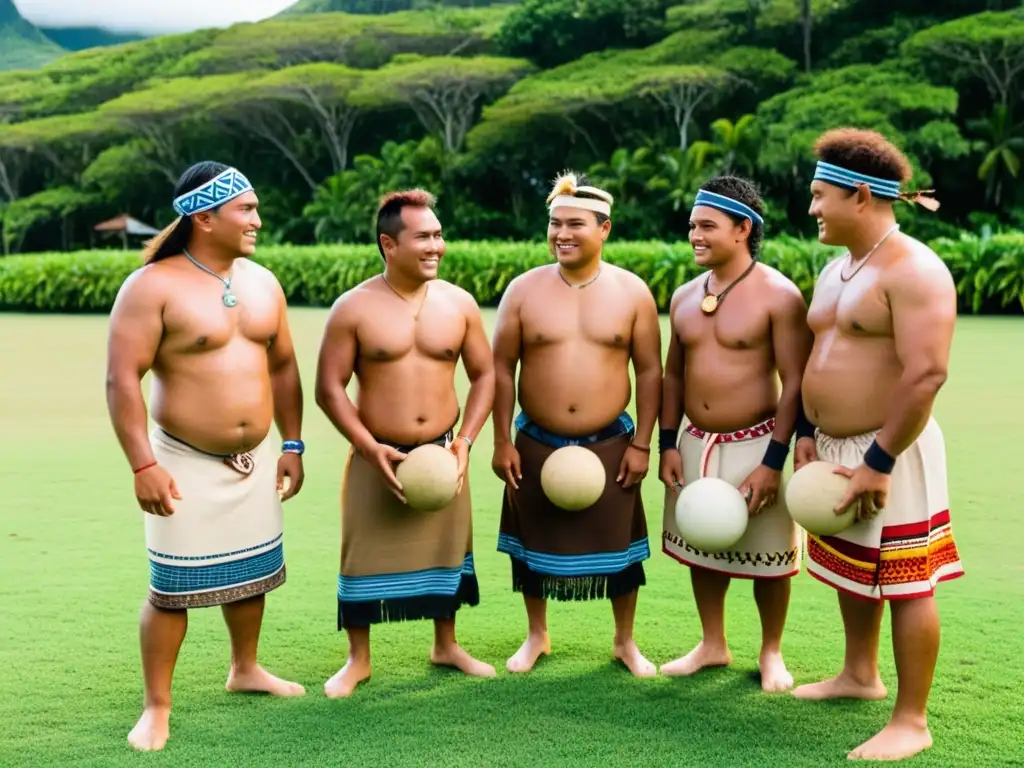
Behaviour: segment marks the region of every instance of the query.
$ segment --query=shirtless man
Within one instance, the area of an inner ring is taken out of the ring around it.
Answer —
[[[819,160],[811,190],[810,214],[817,219],[822,243],[846,246],[850,252],[826,265],[819,277],[807,316],[815,341],[803,381],[803,399],[807,416],[817,429],[813,438],[799,438],[794,454],[796,470],[816,459],[837,463],[850,482],[839,511],[856,502],[859,521],[836,537],[808,537],[808,571],[836,589],[847,640],[843,671],[831,680],[796,688],[794,696],[816,700],[835,698],[884,699],[887,693],[877,670],[879,635],[885,600],[890,602],[898,693],[890,721],[878,734],[849,753],[853,759],[900,759],[909,757],[931,746],[926,707],[939,647],[939,624],[934,593],[937,582],[964,575],[950,525],[945,450],[942,432],[931,414],[936,395],[945,381],[957,310],[954,282],[940,258],[920,242],[898,232],[893,209],[895,199],[915,200],[933,209],[935,202],[916,193],[900,193],[900,184],[912,176],[910,164],[900,151],[878,133],[840,128],[823,134],[814,146]]]
[[[498,549],[511,557],[513,590],[523,592],[528,620],[528,638],[506,664],[512,673],[531,670],[539,656],[551,652],[546,623],[546,598],[569,600],[610,598],[615,621],[614,654],[636,676],[653,676],[657,670],[639,651],[632,635],[638,588],[645,583],[643,563],[650,555],[640,484],[649,469],[650,442],[660,402],[661,372],[660,328],[655,301],[645,283],[634,274],[601,261],[602,247],[610,231],[611,195],[590,185],[583,176],[567,173],[557,180],[549,199],[548,243],[557,263],[532,269],[512,281],[501,300],[492,342],[496,367],[493,470],[507,485],[504,495]],[[555,507],[546,497],[538,480],[543,461],[560,446],[582,445],[596,453],[605,467],[606,483],[602,497],[588,509],[572,513]],[[516,399],[515,370],[522,363],[517,396],[523,411],[516,420],[517,433],[514,444],[509,433]],[[631,401],[630,360],[636,375],[636,426],[625,410]]]
[[[731,578],[750,578],[761,621],[762,643],[758,663],[763,690],[777,693],[794,685],[780,652],[790,595],[791,579],[800,569],[801,535],[786,509],[781,479],[798,415],[801,379],[812,341],[806,322],[806,304],[797,286],[773,268],[756,262],[763,236],[762,201],[753,183],[728,176],[712,179],[699,191],[690,218],[690,239],[697,263],[711,269],[675,291],[670,307],[672,335],[667,356],[660,422],[660,478],[666,487],[663,527],[663,552],[690,567],[691,580],[704,635],[694,651],[660,668],[668,676],[689,676],[704,667],[731,664],[724,626],[725,597]],[[719,477],[737,486],[747,499],[751,517],[744,535],[728,552],[704,553],[683,539],[674,520],[679,488],[704,476]]]
[[[301,429],[302,391],[281,287],[271,272],[249,260],[260,225],[257,196],[241,172],[218,163],[202,162],[185,171],[176,186],[174,206],[180,217],[148,245],[144,265],[123,282],[110,316],[106,388],[108,408],[117,438],[133,471],[135,494],[144,515],[151,583],[148,601],[142,607],[140,633],[145,689],[144,712],[127,739],[136,750],[161,750],[169,738],[172,673],[186,632],[188,608],[221,605],[231,639],[231,666],[225,687],[231,692],[258,691],[280,696],[302,695],[303,687],[270,675],[257,664],[257,648],[266,594],[285,582],[282,503],[299,492],[303,481]],[[152,371],[151,409],[156,428],[148,434],[147,411],[140,380]],[[270,433],[273,420],[284,440],[280,456]]]
[[[437,277],[445,246],[432,195],[419,189],[392,193],[382,199],[377,215],[378,248],[385,263],[383,272],[339,296],[331,310],[320,350],[316,389],[317,404],[351,445],[343,479],[340,573],[338,583],[338,628],[347,631],[349,650],[347,662],[324,686],[327,697],[346,697],[371,674],[370,625],[390,621],[432,619],[435,627],[431,663],[454,667],[471,676],[495,676],[494,667],[470,657],[455,641],[455,616],[462,604],[477,605],[480,597],[473,561],[470,486],[467,471],[471,447],[490,413],[494,395],[494,368],[478,305],[469,293]],[[442,510],[418,513],[407,506],[394,469],[414,447],[429,443],[444,445],[457,457],[460,489],[454,501]],[[455,380],[456,366],[461,357],[470,385],[460,429],[456,433],[461,411]],[[358,402],[354,404],[345,390],[354,374],[359,386]]]

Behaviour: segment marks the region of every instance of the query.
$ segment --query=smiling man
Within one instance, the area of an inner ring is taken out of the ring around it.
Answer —
[[[478,605],[479,594],[473,559],[470,487],[468,472],[470,450],[492,407],[495,380],[490,349],[477,303],[468,292],[437,277],[445,246],[432,195],[419,189],[391,193],[382,200],[377,213],[377,242],[385,270],[341,295],[330,311],[320,351],[316,390],[317,403],[351,445],[342,483],[341,553],[338,583],[338,629],[347,631],[349,649],[347,662],[324,686],[328,698],[346,697],[371,674],[370,627],[381,622],[426,619],[434,621],[434,643],[430,658],[433,664],[454,667],[469,675],[493,677],[493,667],[473,658],[456,643],[455,617],[462,605]],[[454,500],[442,510],[421,513],[407,506],[394,469],[413,448],[430,443],[448,447],[457,456],[460,488]],[[461,358],[471,385],[463,414],[455,384],[456,366]],[[354,404],[345,390],[355,375],[360,395]]]
[[[231,667],[226,686],[229,691],[258,691],[280,696],[302,695],[303,687],[268,674],[256,662],[265,595],[285,582],[282,502],[298,494],[303,482],[301,429],[302,391],[281,287],[269,271],[245,258],[253,254],[260,224],[257,195],[239,170],[205,161],[188,169],[178,182],[173,206],[180,217],[147,246],[144,266],[128,277],[119,292],[110,316],[107,373],[107,401],[114,429],[134,475],[135,496],[144,513],[146,542],[150,561],[150,595],[142,610],[140,633],[145,690],[144,713],[127,739],[138,750],[161,750],[169,736],[172,674],[187,627],[187,609],[221,605],[231,638]],[[151,415],[157,427],[148,434],[146,405],[140,383],[148,371],[152,374]],[[269,434],[274,420],[284,440],[280,457]]]
[[[653,676],[657,670],[640,652],[632,636],[638,589],[645,581],[643,562],[650,556],[640,485],[649,468],[650,443],[660,401],[661,371],[660,329],[654,297],[640,277],[602,261],[602,250],[611,228],[611,195],[592,186],[583,175],[563,173],[549,196],[548,245],[556,263],[532,269],[512,280],[501,299],[492,342],[496,374],[493,470],[505,483],[498,549],[511,557],[513,590],[524,593],[529,632],[519,651],[506,662],[510,672],[526,672],[551,648],[546,623],[546,599],[575,600],[610,598],[615,622],[614,654],[635,676]],[[594,452],[605,466],[606,484],[600,500],[585,510],[570,512],[555,507],[540,488],[540,470],[547,457],[560,447],[579,444]],[[630,361],[636,376],[636,426],[626,410],[631,399]],[[517,433],[514,443],[510,434],[517,391],[515,372],[519,364]]]
[[[728,176],[711,179],[698,193],[690,217],[690,236],[697,264],[708,271],[677,289],[670,303],[671,338],[666,363],[660,420],[660,478],[667,487],[663,519],[663,552],[689,567],[692,587],[702,625],[703,639],[691,653],[661,667],[668,676],[688,676],[707,666],[729,665],[732,657],[726,641],[724,615],[726,594],[732,578],[752,579],[754,598],[761,618],[762,642],[758,664],[764,691],[784,691],[794,683],[782,659],[781,644],[790,596],[791,578],[800,571],[801,537],[785,506],[782,472],[798,417],[801,378],[811,345],[804,298],[795,284],[778,271],[757,261],[764,233],[763,206],[755,185],[744,179]],[[744,536],[728,552],[710,553],[694,547],[680,535],[674,516],[679,489],[703,477],[718,477],[738,487],[747,500],[750,519]]]
[[[845,128],[824,133],[815,144],[818,162],[812,186],[809,213],[817,219],[821,243],[845,246],[849,252],[827,265],[819,276],[807,317],[815,342],[803,380],[803,398],[808,419],[817,427],[814,437],[798,439],[794,458],[797,468],[818,459],[841,465],[837,471],[850,478],[847,494],[836,509],[856,503],[859,521],[836,537],[808,537],[809,572],[837,590],[846,636],[844,668],[836,678],[797,688],[793,695],[808,699],[852,698],[884,699],[887,693],[876,664],[884,601],[890,603],[898,692],[891,720],[877,735],[851,752],[851,758],[905,759],[931,746],[932,740],[927,724],[926,707],[939,647],[939,621],[934,595],[937,582],[964,574],[950,524],[944,439],[931,411],[946,376],[957,310],[954,281],[940,258],[922,243],[899,232],[892,205],[901,199],[920,202],[934,209],[935,201],[899,189],[913,174],[907,158],[879,133]]]

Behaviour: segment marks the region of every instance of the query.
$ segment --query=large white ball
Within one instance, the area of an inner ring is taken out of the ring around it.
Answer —
[[[719,478],[706,477],[685,485],[678,496],[675,509],[675,516],[677,528],[686,541],[695,548],[714,553],[727,550],[737,543],[745,533],[749,517],[747,502],[736,487]]]
[[[411,508],[422,511],[437,511],[449,505],[455,497],[458,478],[458,459],[451,451],[440,445],[434,444],[427,444],[414,448],[397,466],[395,473],[403,488],[402,492]]]
[[[849,479],[832,471],[840,465],[824,461],[815,461],[804,466],[792,475],[785,492],[785,499],[791,518],[808,532],[817,536],[835,535],[850,527],[855,521],[856,504],[852,504],[838,516],[833,510],[847,490]]]
[[[551,453],[542,466],[540,476],[541,486],[546,496],[555,506],[568,511],[578,511],[594,505],[602,495],[606,484],[606,474],[603,464],[594,452],[582,446],[564,446]]]

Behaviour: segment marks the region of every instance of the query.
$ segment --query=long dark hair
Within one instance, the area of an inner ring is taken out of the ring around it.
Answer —
[[[148,242],[142,253],[143,264],[151,264],[169,257],[181,254],[186,247],[191,236],[193,227],[191,216],[181,216]],[[230,166],[214,161],[203,161],[193,165],[182,174],[174,190],[173,197],[177,198],[181,195],[194,190],[213,179]]]

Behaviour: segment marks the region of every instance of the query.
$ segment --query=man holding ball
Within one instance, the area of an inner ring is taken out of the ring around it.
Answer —
[[[808,419],[817,427],[815,437],[798,439],[794,457],[796,469],[819,459],[841,465],[837,471],[850,479],[845,498],[836,507],[837,512],[856,503],[858,522],[836,536],[808,536],[808,571],[837,590],[846,636],[846,658],[838,677],[795,689],[794,696],[816,700],[836,698],[883,699],[888,695],[877,668],[879,633],[885,601],[890,601],[898,693],[889,724],[849,756],[862,759],[903,759],[931,747],[926,708],[939,646],[939,622],[934,595],[936,583],[964,575],[950,525],[944,440],[931,409],[946,376],[957,309],[954,281],[940,258],[922,243],[898,232],[892,203],[902,198],[934,209],[935,202],[916,193],[902,193],[899,186],[913,175],[909,162],[897,148],[876,132],[837,128],[822,135],[814,146],[819,160],[811,187],[810,214],[817,219],[822,243],[847,246],[849,252],[826,266],[819,277],[807,316],[815,341],[803,381],[803,399]]]
[[[804,299],[797,286],[779,272],[757,261],[764,230],[761,199],[754,185],[745,179],[728,176],[711,179],[698,193],[690,218],[690,239],[697,263],[709,271],[677,289],[670,304],[671,336],[664,377],[660,423],[660,477],[666,486],[662,551],[688,567],[704,637],[692,652],[661,667],[666,676],[687,676],[707,666],[723,666],[732,663],[724,628],[725,598],[732,578],[750,578],[761,620],[762,642],[758,663],[763,690],[777,693],[794,685],[781,655],[781,642],[789,604],[791,579],[800,569],[800,533],[787,512],[781,488],[781,475],[798,418],[801,378],[811,346]],[[741,539],[726,551],[711,553],[686,540],[677,527],[675,512],[680,488],[704,477],[717,477],[739,488],[746,501],[750,517]]]
[[[436,277],[446,248],[431,194],[419,189],[387,194],[378,208],[376,230],[384,271],[339,296],[330,312],[320,350],[316,387],[316,403],[351,445],[342,485],[341,561],[338,582],[338,628],[348,632],[348,661],[324,686],[328,698],[346,697],[371,674],[370,627],[381,622],[432,619],[435,626],[431,662],[484,678],[495,675],[493,667],[471,657],[455,640],[455,616],[460,607],[480,602],[472,550],[471,502],[467,472],[471,445],[490,413],[495,388],[491,352],[477,304],[468,292]],[[454,499],[442,509],[426,512],[408,506],[394,468],[416,447],[432,443],[450,448],[458,458],[458,489]],[[461,357],[471,385],[463,414],[455,386],[456,365]],[[354,375],[358,381],[359,398],[354,404],[345,390]]]

